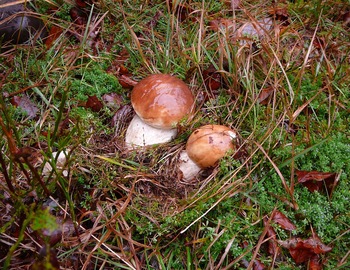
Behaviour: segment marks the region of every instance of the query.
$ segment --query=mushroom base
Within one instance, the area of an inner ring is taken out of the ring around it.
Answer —
[[[163,129],[155,128],[143,122],[136,114],[130,123],[128,128],[126,132],[125,139],[126,147],[130,149],[137,147],[141,147],[158,144],[169,142],[175,138],[177,134],[177,129]]]
[[[179,162],[179,169],[182,173],[182,180],[187,181],[187,182],[190,181],[195,178],[198,173],[202,170],[196,163],[191,160],[187,153],[185,150],[180,153]]]

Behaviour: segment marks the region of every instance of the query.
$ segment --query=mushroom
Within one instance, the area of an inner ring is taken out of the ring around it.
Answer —
[[[182,151],[179,158],[180,162],[179,165],[179,169],[182,173],[182,179],[186,181],[192,180],[203,169],[215,166],[220,159],[230,150],[235,150],[236,146],[234,141],[237,137],[237,132],[228,127],[221,125],[204,125],[193,132],[188,139],[186,146],[186,150]]]
[[[47,161],[44,165],[42,172],[42,173],[44,176],[48,176],[52,171],[53,169],[51,165],[51,163],[55,163],[56,168],[58,171],[62,171],[62,175],[65,177],[69,176],[68,175],[68,171],[63,167],[66,165],[68,155],[71,150],[69,149],[59,152],[52,152],[52,156],[54,160]]]
[[[180,121],[191,114],[194,104],[194,96],[186,84],[181,80],[168,74],[154,74],[145,78],[135,85],[131,93],[131,102],[136,114],[130,123],[125,136],[125,140],[127,148],[132,148],[136,146],[146,146],[168,142],[177,136],[177,126]]]

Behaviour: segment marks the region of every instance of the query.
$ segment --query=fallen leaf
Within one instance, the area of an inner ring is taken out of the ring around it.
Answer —
[[[118,81],[123,88],[128,89],[132,89],[138,82],[133,80],[131,77],[133,76],[123,64],[118,64],[118,62],[115,62],[117,63],[111,65],[108,69],[107,72],[112,74],[119,79],[118,80]]]
[[[333,190],[337,182],[336,180],[337,178],[337,174],[335,173],[324,172],[312,171],[298,171],[297,169],[296,174],[297,174],[298,182],[307,187],[310,192],[318,191],[320,192],[325,191],[331,196]]]
[[[123,88],[130,89],[134,87],[138,82],[135,81],[131,79],[131,74],[129,75],[120,75],[118,78],[119,83],[120,83]]]
[[[87,2],[90,2],[86,0],[75,0],[75,2],[78,7],[82,7],[83,8],[87,6]]]
[[[131,106],[129,105],[124,105],[119,108],[114,115],[111,122],[112,127],[116,128],[116,130],[119,130],[123,125],[125,123],[129,121],[129,119],[131,119],[133,115],[132,114],[133,111]]]
[[[233,39],[237,41],[239,41],[240,45],[243,45],[255,43],[258,40],[268,39],[269,37],[269,32],[273,29],[274,23],[272,18],[264,18],[259,20],[249,21],[243,24],[234,34]]]
[[[268,253],[271,255],[275,256],[276,252],[278,256],[279,252],[279,249],[276,240],[276,232],[274,228],[272,227],[268,221],[268,218],[264,218],[263,220],[265,228],[267,229],[266,234],[266,238],[268,238]]]
[[[123,99],[119,94],[115,93],[107,93],[109,94],[104,94],[102,97],[103,102],[105,103],[107,107],[114,108],[119,108],[121,105],[123,101]]]
[[[58,136],[66,135],[69,131],[70,122],[70,118],[67,116],[59,123],[58,128]]]
[[[350,11],[347,11],[349,12],[345,12],[343,15],[343,18],[342,19],[345,25],[348,26],[350,25]]]
[[[63,29],[61,27],[54,25],[50,28],[50,31],[48,35],[48,36],[45,41],[45,44],[47,48],[51,48],[53,44],[59,37],[63,32]]]
[[[163,16],[162,12],[158,11],[156,13],[147,24],[148,25],[146,25],[148,29],[154,29],[157,25],[159,21],[164,15]]]
[[[292,231],[296,229],[296,226],[281,212],[277,210],[273,211],[271,219],[276,223],[280,225],[283,229],[287,230]]]
[[[76,7],[72,7],[69,12],[71,17],[72,21],[78,25],[86,25],[88,21],[88,14],[82,10]]]
[[[210,64],[208,68],[203,71],[203,77],[204,83],[206,87],[210,92],[207,91],[206,95],[208,95],[203,99],[207,100],[210,98],[215,98],[218,93],[214,92],[220,88],[226,87],[227,89],[227,86],[223,77],[220,70],[217,70],[217,69],[214,64]],[[223,59],[222,63],[221,64],[217,62],[217,66],[221,69],[228,72],[229,70],[229,64],[227,59]]]
[[[271,96],[275,91],[275,89],[271,86],[270,86],[261,90],[258,97],[258,102],[263,105],[266,105],[270,103],[271,101]]]
[[[296,125],[292,123],[290,123],[289,119],[284,119],[282,123],[284,127],[289,134],[292,134],[296,135],[299,129],[300,128]]]
[[[215,90],[219,89],[222,85],[222,78],[221,74],[217,72],[215,68],[211,65],[209,68],[203,71],[203,76],[204,82],[207,88],[212,91]]]
[[[317,37],[313,40],[313,45],[315,49],[322,49],[322,50],[326,47],[326,43],[324,39],[325,38],[321,38]]]
[[[320,260],[319,256],[314,256],[310,259],[309,266],[309,270],[321,270],[323,269],[321,260]]]
[[[241,3],[241,0],[232,0],[230,1],[231,3],[231,8],[234,9],[238,9]]]
[[[284,27],[289,25],[289,16],[288,11],[286,7],[273,7],[268,11],[271,16],[276,20],[280,21]]]
[[[279,244],[283,247],[289,250],[290,253],[295,262],[299,264],[299,263],[303,263],[308,261],[312,259],[317,255],[326,253],[332,250],[332,248],[322,243],[318,237],[314,236],[314,237],[306,239],[294,238],[284,241],[278,241]]]
[[[253,270],[262,270],[266,269],[265,265],[258,259],[255,259],[253,265]]]
[[[26,146],[19,148],[14,154],[14,158],[20,162],[24,162],[25,160],[28,162],[29,162],[35,167],[43,161],[41,161],[42,155],[40,152],[40,150],[33,147],[27,146]]]
[[[131,74],[127,68],[123,65],[118,65],[117,69],[117,73],[121,75],[127,75]]]
[[[38,109],[36,105],[25,95],[21,96],[15,96],[11,98],[11,104],[17,107],[19,107],[21,108],[28,114],[29,118],[34,118],[36,115],[38,111]]]
[[[96,96],[96,95],[92,96],[89,96],[87,101],[85,105],[86,108],[90,108],[93,112],[98,112],[103,108],[103,104]]]
[[[240,5],[242,1],[243,0],[221,0],[227,9],[230,9],[235,10],[240,9]]]

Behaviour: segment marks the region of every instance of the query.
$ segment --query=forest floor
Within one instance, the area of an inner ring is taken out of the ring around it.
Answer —
[[[294,269],[350,269],[350,112],[350,7],[348,1],[333,0],[291,1],[190,1],[41,0],[29,4],[47,26],[49,37],[35,46],[17,45],[0,52],[0,212],[0,264],[3,269]],[[130,94],[134,85],[147,76],[156,73],[167,73],[184,80],[195,97],[195,114],[179,123],[177,137],[169,143],[130,150],[125,145],[125,132],[134,114],[130,101]],[[216,166],[204,170],[191,181],[184,181],[178,169],[179,156],[192,132],[206,124],[221,124],[236,130],[235,150],[227,153]]]

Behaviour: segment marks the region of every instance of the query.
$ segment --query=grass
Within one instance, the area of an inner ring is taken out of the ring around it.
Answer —
[[[280,248],[280,254],[270,254],[266,236],[268,226],[274,226],[277,240],[285,241],[295,236],[305,239],[316,233],[323,243],[332,247],[332,251],[319,257],[324,269],[346,269],[349,265],[350,230],[349,195],[350,156],[349,131],[349,27],[341,19],[347,4],[340,1],[287,1],[279,4],[242,1],[240,8],[233,11],[228,1],[123,1],[100,0],[94,3],[93,9],[86,8],[87,20],[82,26],[72,23],[69,11],[73,5],[70,1],[47,1],[39,9],[49,27],[60,26],[63,32],[48,48],[43,44],[33,47],[17,46],[15,51],[1,52],[0,77],[1,170],[0,177],[0,208],[3,214],[0,220],[0,259],[2,269],[23,269],[30,266],[34,269],[113,269],[255,269],[258,260],[267,267],[282,269],[312,269],[306,264],[296,264],[286,249]],[[115,128],[112,118],[130,105],[130,90],[123,88],[118,79],[120,66],[126,67],[136,82],[151,73],[171,73],[184,80],[196,96],[196,115],[180,125],[178,137],[172,142],[140,151],[128,152],[123,145],[124,134],[131,114],[122,115]],[[208,123],[223,124],[234,128],[240,133],[240,159],[228,154],[215,168],[203,172],[198,179],[187,184],[179,181],[176,164],[179,153],[185,146],[187,138],[195,128]],[[332,194],[312,193],[297,182],[296,170],[337,173],[338,183]],[[264,38],[245,36],[238,40],[230,29],[267,17],[276,14],[270,33],[264,33]],[[104,105],[101,111],[95,112],[85,106],[88,97],[95,95],[98,99],[115,92],[120,98],[117,108]],[[287,231],[267,220],[275,209],[285,214],[296,227],[294,231]],[[39,110],[33,118],[29,117],[23,106],[14,106],[10,99],[15,96],[27,96]],[[218,90],[211,89],[205,82],[205,72],[212,65],[224,81]],[[53,152],[69,150],[64,168],[69,172],[67,178],[54,160]],[[221,25],[217,31],[211,28],[213,21],[225,18],[237,25]],[[42,175],[45,161],[54,167],[50,175]],[[269,93],[265,103],[260,101],[264,92]],[[288,20],[283,27],[276,27],[283,22],[280,17]],[[98,36],[92,36],[92,31],[98,31]]]

